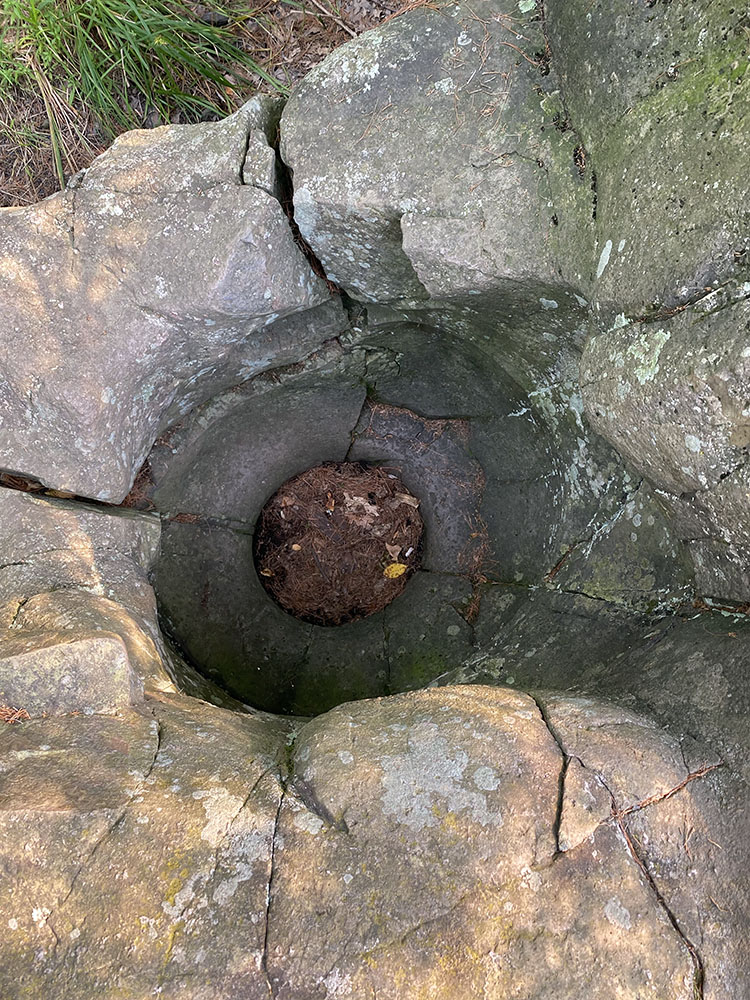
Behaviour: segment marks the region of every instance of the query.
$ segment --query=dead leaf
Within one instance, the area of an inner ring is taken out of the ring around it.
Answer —
[[[394,562],[386,567],[383,574],[389,579],[396,579],[405,573],[408,567],[403,563]]]
[[[379,517],[379,512],[377,506],[369,502],[366,498],[344,492],[345,502],[344,506],[348,511],[357,512],[361,511],[366,514],[372,517]]]
[[[392,560],[397,561],[401,551],[401,546],[397,545],[393,545],[386,543],[385,547],[388,553]]]
[[[416,508],[420,506],[420,501],[416,498],[408,494],[397,493],[395,496],[399,503],[403,503],[407,504],[412,507]]]
[[[299,544],[295,543],[291,545],[291,547],[293,551],[299,551],[301,550],[301,546]]]

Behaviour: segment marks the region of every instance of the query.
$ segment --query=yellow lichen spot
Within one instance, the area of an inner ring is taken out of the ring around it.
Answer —
[[[436,817],[440,820],[442,828],[447,832],[458,834],[464,832],[455,813],[449,812],[442,816]]]

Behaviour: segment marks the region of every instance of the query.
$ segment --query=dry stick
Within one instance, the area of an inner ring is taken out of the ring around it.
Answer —
[[[510,26],[506,23],[509,19],[512,25],[514,19],[508,15],[498,14],[493,17],[493,19],[508,31],[515,35],[515,37],[520,38],[531,43],[531,39],[521,34],[515,27]]]
[[[353,30],[317,0],[309,0],[313,5],[326,16],[329,17],[353,38],[357,38],[357,33]]]
[[[367,136],[375,124],[376,117],[393,106],[393,102],[390,100],[380,108],[376,106],[375,110],[371,113],[369,122],[361,135],[356,141],[358,143]]]
[[[677,785],[665,793],[657,793],[615,814],[620,817],[623,817],[640,810],[650,805],[667,800],[687,786],[692,781],[704,776],[714,770],[723,766],[723,762],[719,762],[709,765],[704,765],[695,771],[688,774],[686,778]]]
[[[0,722],[9,724],[13,724],[19,721],[24,721],[30,718],[29,714],[24,708],[17,708],[7,705],[0,705]]]
[[[381,25],[404,14],[409,13],[417,9],[424,8],[438,13],[442,12],[441,7],[436,3],[431,0],[414,0],[404,5],[401,9],[394,12],[382,20]]]
[[[316,551],[314,545],[311,545],[311,551],[315,562],[321,574],[326,581],[330,584],[331,580],[329,576],[321,564]]]
[[[521,56],[533,66],[537,67],[541,64],[539,62],[532,59],[517,46],[512,43],[505,41],[500,41],[500,44],[511,48],[518,52]]]
[[[56,172],[61,189],[65,188],[65,178],[62,161],[57,132],[57,128],[49,99],[44,86],[41,74],[38,70],[33,60],[31,66],[41,96],[43,100],[48,121],[50,138],[55,165]]]

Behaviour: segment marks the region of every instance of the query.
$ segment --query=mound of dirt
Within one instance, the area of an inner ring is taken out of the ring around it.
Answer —
[[[418,508],[420,502],[406,488],[399,478],[386,468],[370,467],[362,463],[325,463],[288,480],[268,501],[259,518],[254,541],[255,564],[261,581],[272,598],[291,615],[314,624],[332,626],[359,620],[383,609],[403,591],[410,576],[418,568],[423,524]]]

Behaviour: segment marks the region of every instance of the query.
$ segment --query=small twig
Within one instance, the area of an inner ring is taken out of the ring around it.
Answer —
[[[519,32],[517,28],[508,25],[507,21],[511,21],[512,26],[514,19],[508,15],[500,13],[493,15],[493,19],[508,31],[512,33],[517,37],[529,42],[531,42],[531,39]]]
[[[316,551],[314,545],[310,545],[310,550],[314,560],[323,578],[330,584],[331,582],[330,578],[328,574],[323,567],[319,559]]]
[[[665,793],[657,793],[621,811],[618,816],[626,816],[640,810],[653,804],[667,800],[687,786],[691,782],[705,775],[718,768],[723,766],[723,762],[718,762],[710,765],[705,765],[695,771],[688,774],[685,779]]]
[[[694,829],[691,825],[690,829],[685,831],[683,837],[683,848],[687,856],[692,863],[693,860],[692,855],[689,848],[689,841],[694,831]]]
[[[570,545],[557,562],[545,575],[544,579],[547,583],[552,581],[560,571],[570,556],[581,543],[580,540]]]
[[[376,117],[384,112],[393,106],[393,102],[390,100],[380,107],[376,107],[370,116],[370,119],[364,131],[356,141],[358,143],[368,135],[375,124]]]
[[[653,83],[655,83],[665,76],[671,80],[677,79],[677,70],[684,66],[696,61],[693,57],[674,64],[671,64],[667,69],[663,71],[654,79]]]
[[[313,5],[326,16],[330,18],[353,38],[357,38],[357,33],[341,20],[321,3],[317,0],[309,0]]]
[[[442,13],[442,7],[435,3],[430,0],[412,0],[412,2],[408,3],[403,7],[384,18],[381,23],[384,24],[389,21],[406,13],[409,13],[416,9],[425,8],[438,13]]]
[[[512,43],[505,41],[500,41],[500,44],[511,48],[518,52],[521,56],[533,66],[538,67],[541,65],[539,61],[536,61],[532,59],[517,46]]]
[[[32,59],[30,64],[43,101],[48,122],[50,139],[57,177],[62,190],[65,186],[66,182],[63,167],[57,128],[50,101],[44,83],[43,76]]]

